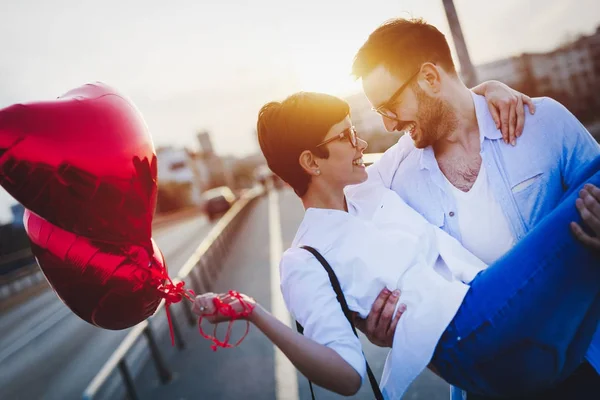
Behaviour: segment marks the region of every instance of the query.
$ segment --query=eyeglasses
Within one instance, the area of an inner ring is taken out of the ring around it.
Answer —
[[[316,146],[315,147],[317,148],[336,140],[341,139],[347,138],[351,144],[355,149],[358,145],[358,143],[357,134],[354,126],[350,127],[352,128],[348,128],[343,131],[339,134],[322,142]]]
[[[395,120],[399,119],[398,115],[393,111],[391,109],[393,104],[396,100],[408,86],[413,79],[420,73],[420,67],[404,84],[400,86],[400,87],[389,99],[377,108],[374,107],[371,109],[384,117]]]

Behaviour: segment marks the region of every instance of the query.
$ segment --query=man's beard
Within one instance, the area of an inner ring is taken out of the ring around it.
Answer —
[[[420,131],[414,141],[414,146],[421,149],[435,144],[435,142],[456,128],[457,124],[457,119],[454,111],[447,101],[427,95],[418,85],[414,85],[413,90],[416,96],[418,103],[418,109],[416,118],[417,126]]]

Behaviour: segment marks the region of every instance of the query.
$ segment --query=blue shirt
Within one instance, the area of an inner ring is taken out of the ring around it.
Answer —
[[[482,136],[480,155],[487,171],[490,185],[506,217],[514,237],[518,241],[544,217],[557,206],[564,193],[573,185],[577,170],[600,154],[600,146],[578,120],[561,104],[550,98],[535,98],[536,112],[533,116],[527,112],[523,133],[514,147],[503,142],[501,132],[496,127],[484,97],[472,93],[478,125]],[[461,241],[454,197],[438,165],[432,148],[416,149],[409,135],[404,135],[397,143],[385,152],[381,159],[368,168],[369,180],[379,180],[387,187],[395,191],[410,206],[424,216],[427,220]],[[600,333],[598,329],[586,357],[600,373]]]

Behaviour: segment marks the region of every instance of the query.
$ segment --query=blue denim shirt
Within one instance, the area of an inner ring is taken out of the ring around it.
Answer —
[[[527,111],[523,133],[514,147],[503,142],[501,132],[496,127],[484,97],[473,94],[476,116],[482,140],[480,154],[485,165],[494,194],[505,214],[515,239],[519,240],[546,215],[557,206],[563,194],[571,186],[579,168],[600,154],[600,147],[581,123],[561,104],[550,98],[535,98],[536,114],[530,115]],[[404,136],[384,154],[380,160],[368,168],[369,180],[377,179],[400,195],[409,205],[420,213],[431,223],[439,227],[461,242],[461,237],[457,217],[455,201],[447,182],[439,168],[432,148],[417,149],[408,135]],[[600,372],[600,334],[598,331],[586,356],[591,364]],[[462,398],[452,395],[453,400]],[[456,389],[453,393],[460,394]]]

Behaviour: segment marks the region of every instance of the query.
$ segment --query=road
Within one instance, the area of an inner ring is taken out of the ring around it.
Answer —
[[[0,364],[0,399],[40,399],[49,400],[80,399],[84,389],[125,336],[126,331],[116,332],[98,329],[78,319],[50,291],[0,317]],[[208,342],[199,335],[196,327],[181,325],[186,348],[181,350],[171,346],[163,313],[152,321],[163,356],[173,373],[173,380],[165,385],[161,384],[153,364],[149,362],[133,369],[139,398],[148,400],[223,399],[253,399],[286,400],[311,399],[307,382],[260,332],[253,328],[239,348],[211,351]],[[290,322],[279,292],[277,264],[282,251],[291,244],[303,212],[301,204],[291,190],[285,189],[260,197],[251,207],[246,219],[240,226],[220,272],[213,283],[213,291],[238,290],[253,296],[282,320]],[[155,238],[166,256],[172,277],[190,256],[210,227],[204,219],[196,218],[155,232]],[[448,400],[448,385],[426,370],[412,385],[404,399],[435,400]],[[374,347],[362,336],[365,354],[376,376],[380,377],[387,350]],[[319,400],[337,399],[341,397],[316,387],[316,395]],[[370,388],[367,382],[354,399],[372,399]],[[235,322],[232,339],[237,340],[245,328],[243,322]],[[97,398],[123,398],[105,388]],[[174,315],[181,317],[183,304],[173,305]],[[125,359],[128,365],[134,365],[135,351]],[[109,387],[121,384],[116,374]],[[146,346],[143,339],[137,348]],[[225,326],[221,326],[219,332],[223,333]]]
[[[50,289],[40,295],[0,316],[0,399],[12,400],[17,399],[29,400],[38,399],[78,399],[85,388],[124,337],[128,331],[112,331],[100,329],[81,320],[66,307]],[[181,267],[201,242],[213,225],[201,215],[160,228],[154,233],[154,237],[165,256],[171,276],[175,276]]]

